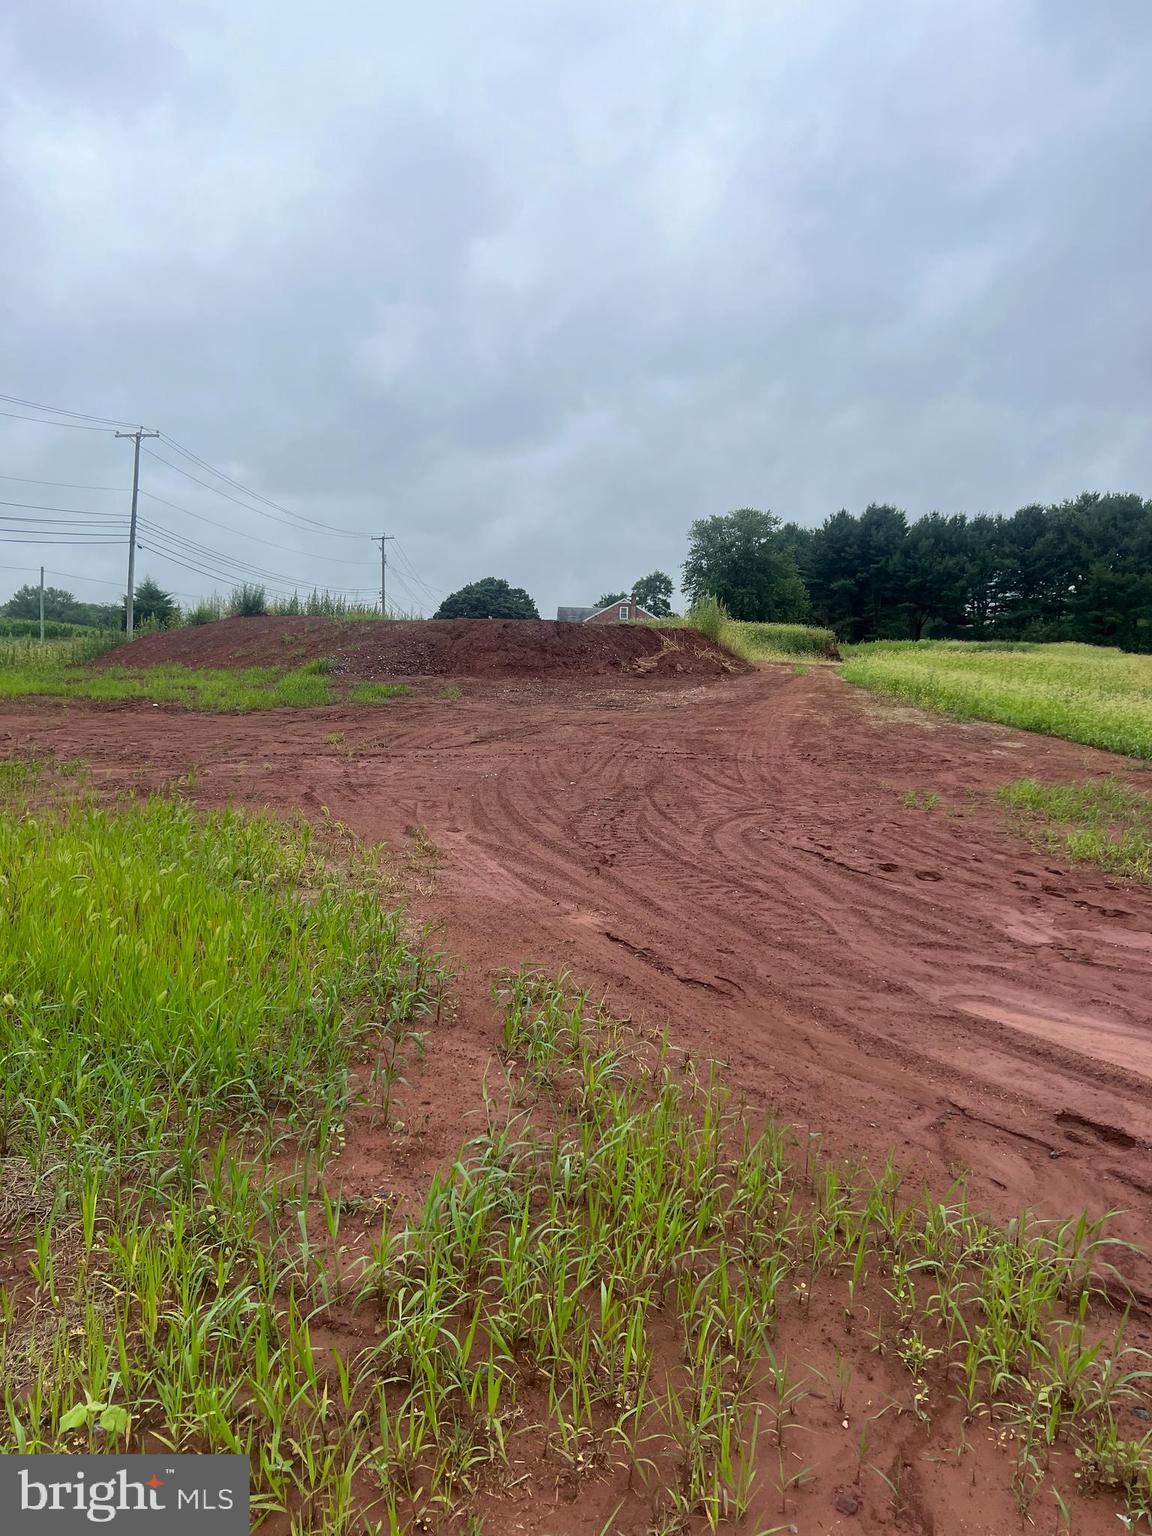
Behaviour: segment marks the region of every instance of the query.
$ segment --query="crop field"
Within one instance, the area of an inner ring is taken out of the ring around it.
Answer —
[[[966,642],[879,642],[855,648],[846,659],[841,673],[848,682],[916,706],[961,718],[993,721],[1141,758],[1152,758],[1152,657],[1084,645],[977,645]]]
[[[270,1536],[700,1536],[703,1532],[1049,1530],[1055,1535],[1152,1528],[1152,1221],[1142,1194],[1152,1138],[1152,1011],[1147,1002],[1149,797],[1139,768],[1072,742],[922,725],[872,712],[829,666],[652,676],[648,671],[520,679],[412,674],[417,701],[386,712],[326,707],[391,698],[409,684],[333,670],[269,626],[225,633],[304,655],[292,666],[179,666],[149,638],[132,669],[63,655],[44,669],[113,689],[52,710],[0,689],[0,1451],[231,1451],[248,1455],[255,1521]]]

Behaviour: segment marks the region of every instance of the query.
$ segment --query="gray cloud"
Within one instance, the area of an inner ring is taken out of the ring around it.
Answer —
[[[658,566],[676,571],[691,518],[750,502],[808,522],[877,497],[920,511],[1004,509],[1089,488],[1152,489],[1152,191],[1146,168],[1152,141],[1152,11],[1140,0],[1087,9],[1064,0],[719,3],[550,6],[507,0],[484,7],[189,3],[11,0],[0,20],[3,390],[156,425],[267,495],[339,527],[396,530],[425,581],[442,591],[492,571],[530,588],[546,613]],[[227,526],[225,531],[152,505],[152,516],[223,553],[336,587],[373,585],[373,546],[277,527],[147,461],[149,489]],[[127,444],[0,418],[2,473],[123,485]],[[118,581],[119,550],[51,550],[51,567]],[[213,585],[150,554],[141,563],[182,592]],[[13,565],[39,563],[38,551],[0,546]]]

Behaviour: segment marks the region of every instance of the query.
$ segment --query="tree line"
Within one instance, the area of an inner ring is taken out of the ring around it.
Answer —
[[[842,509],[817,528],[805,528],[769,512],[747,508],[692,523],[682,585],[690,601],[713,593],[736,619],[815,623],[833,629],[841,640],[948,638],[1086,642],[1152,652],[1152,502],[1134,494],[1085,493],[1075,499],[1051,505],[1028,505],[1009,515],[931,513],[913,520],[895,506],[873,503],[857,516]]]

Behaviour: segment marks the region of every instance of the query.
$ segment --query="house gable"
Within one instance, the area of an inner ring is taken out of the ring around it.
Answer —
[[[641,606],[633,593],[629,598],[607,605],[603,608],[589,614],[583,621],[584,623],[601,624],[653,621],[656,617]]]

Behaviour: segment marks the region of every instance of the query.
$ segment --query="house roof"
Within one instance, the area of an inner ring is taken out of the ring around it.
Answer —
[[[636,614],[648,619],[652,619],[656,617],[638,603],[628,598],[623,598],[596,609],[585,610],[583,622],[622,606],[628,605]],[[570,610],[574,612],[579,610]]]
[[[559,606],[557,612],[557,621],[579,623],[598,611],[591,607],[571,606]]]

